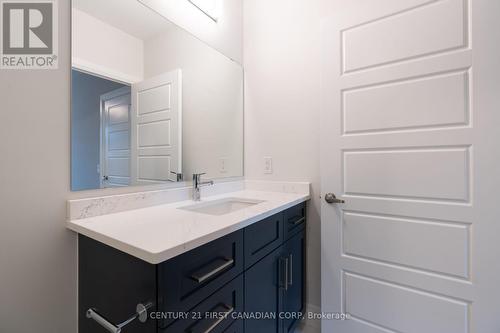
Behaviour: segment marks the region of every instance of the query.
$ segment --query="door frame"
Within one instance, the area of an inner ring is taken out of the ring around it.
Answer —
[[[128,94],[131,95],[131,86],[126,86],[102,95],[100,97],[100,128],[99,132],[100,138],[99,137],[100,160],[99,164],[100,174],[99,181],[101,189],[104,188],[103,175],[105,171],[105,164],[106,160],[105,156],[106,140],[105,129],[106,131],[106,112],[105,105],[106,101]],[[131,134],[131,122],[130,118],[131,114],[131,107],[130,105],[128,110],[129,122],[128,121],[129,128],[129,139]]]

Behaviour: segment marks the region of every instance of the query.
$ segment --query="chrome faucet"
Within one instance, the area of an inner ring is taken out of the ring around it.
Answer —
[[[193,174],[193,192],[192,197],[194,201],[200,201],[201,196],[200,192],[200,188],[204,186],[212,185],[215,183],[211,180],[201,182],[201,176],[206,174],[205,173],[201,173],[199,174]]]

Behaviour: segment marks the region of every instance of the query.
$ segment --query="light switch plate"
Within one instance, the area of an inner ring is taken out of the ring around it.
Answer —
[[[264,157],[264,173],[267,174],[272,174],[273,172],[273,164],[272,157]]]
[[[219,172],[222,173],[227,173],[228,162],[228,158],[222,157],[224,158],[220,158],[219,163]]]

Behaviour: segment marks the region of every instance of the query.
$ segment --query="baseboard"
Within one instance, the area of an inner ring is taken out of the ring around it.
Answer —
[[[320,307],[312,304],[307,304],[306,306],[306,310],[305,317],[295,330],[295,333],[320,333],[321,331],[321,321],[319,320],[308,319],[308,313],[320,313],[321,311]]]

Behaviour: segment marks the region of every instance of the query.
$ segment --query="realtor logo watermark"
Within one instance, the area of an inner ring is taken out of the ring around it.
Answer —
[[[57,5],[56,0],[48,1],[37,0],[27,1],[5,1],[0,1],[1,12],[0,16],[1,20],[1,33],[0,68],[5,69],[56,69],[58,65]]]

